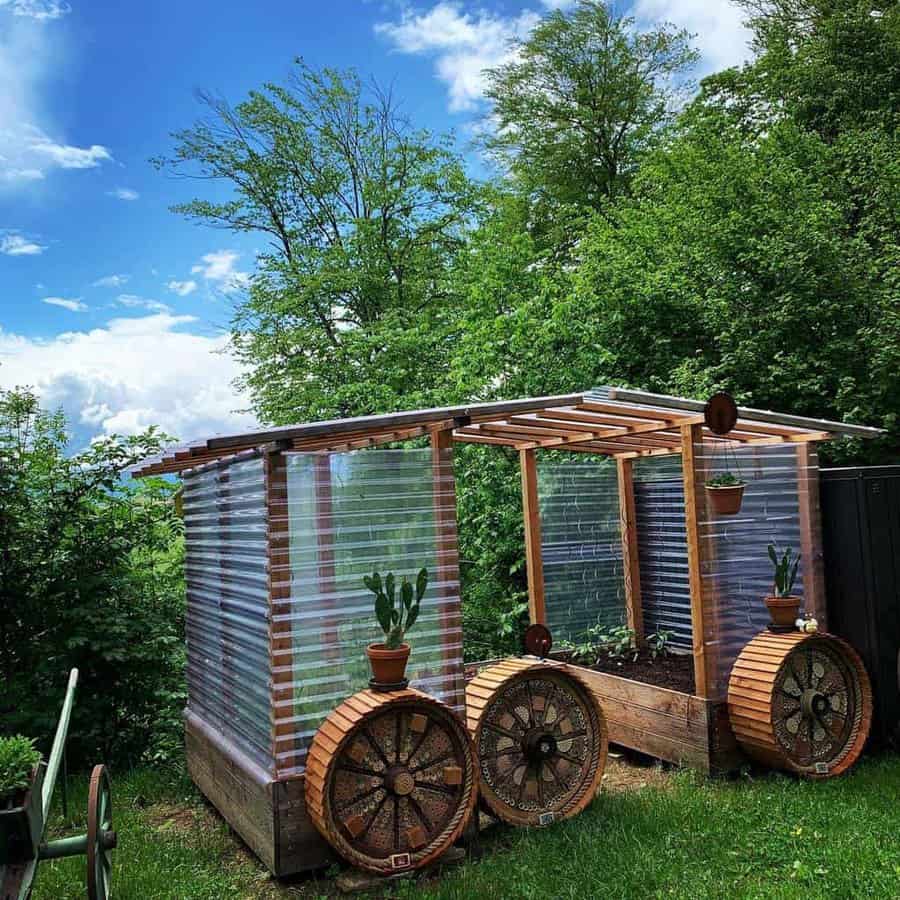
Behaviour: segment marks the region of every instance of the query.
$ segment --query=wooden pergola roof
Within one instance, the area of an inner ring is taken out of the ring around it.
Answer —
[[[528,449],[547,449],[591,453],[623,458],[681,453],[681,426],[704,425],[704,402],[614,387],[604,387],[580,393],[394,413],[277,427],[214,437],[175,447],[139,463],[131,471],[135,477],[178,472],[254,449],[275,445],[284,450],[329,452],[355,450],[427,435],[435,431],[451,431],[454,441]],[[702,427],[703,441],[740,447],[828,440],[836,436],[878,437],[880,429],[739,407],[737,423],[731,432],[719,436]]]

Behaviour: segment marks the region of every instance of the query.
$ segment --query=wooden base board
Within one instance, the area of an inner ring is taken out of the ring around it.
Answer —
[[[729,725],[727,703],[707,700],[692,695],[599,672],[578,666],[574,667],[599,699],[608,725],[610,742],[633,749],[666,761],[695,768],[705,773],[722,773],[737,770],[745,760],[736,743]]]
[[[227,741],[226,737],[188,710],[185,715],[186,727],[186,754],[189,773],[200,790],[273,874],[282,877],[325,866],[336,860],[333,852],[314,827],[306,811],[303,775],[277,780]]]

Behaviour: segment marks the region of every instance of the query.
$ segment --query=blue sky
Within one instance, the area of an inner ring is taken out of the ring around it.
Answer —
[[[314,65],[350,66],[393,86],[414,122],[437,131],[456,130],[462,149],[474,123],[487,111],[481,96],[481,70],[504,59],[510,37],[524,36],[540,14],[568,0],[377,2],[373,0],[259,0],[255,4],[207,0],[132,2],[97,0],[0,0],[0,389],[23,383],[35,386],[49,405],[63,405],[71,421],[76,445],[100,433],[129,433],[154,423],[183,439],[243,427],[253,421],[231,383],[239,373],[225,346],[230,310],[252,270],[256,241],[189,224],[169,211],[172,204],[191,197],[192,185],[157,172],[147,160],[171,149],[170,132],[190,125],[200,113],[194,91],[207,89],[235,102],[266,80],[280,80],[298,54]],[[640,22],[670,20],[693,31],[704,58],[698,74],[746,59],[748,52],[738,13],[726,0],[636,0],[630,10]]]

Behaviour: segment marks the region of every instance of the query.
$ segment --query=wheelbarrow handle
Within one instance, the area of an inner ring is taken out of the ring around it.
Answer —
[[[78,682],[78,670],[74,668],[70,672],[67,689],[50,754],[48,759],[42,792],[42,819],[45,827],[49,815],[56,778],[63,757],[71,713],[74,703],[75,690]]]

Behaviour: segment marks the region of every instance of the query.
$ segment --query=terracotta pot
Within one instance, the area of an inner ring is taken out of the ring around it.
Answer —
[[[794,628],[798,616],[801,603],[801,598],[795,596],[781,597],[769,596],[764,600],[769,611],[773,624],[780,628]]]
[[[735,514],[740,511],[745,484],[730,486],[705,486],[711,506],[714,512],[721,515],[728,515]]]
[[[374,680],[380,684],[396,684],[404,680],[406,667],[410,653],[410,646],[405,643],[394,649],[387,649],[384,643],[372,643],[367,648],[367,653],[370,663]]]

